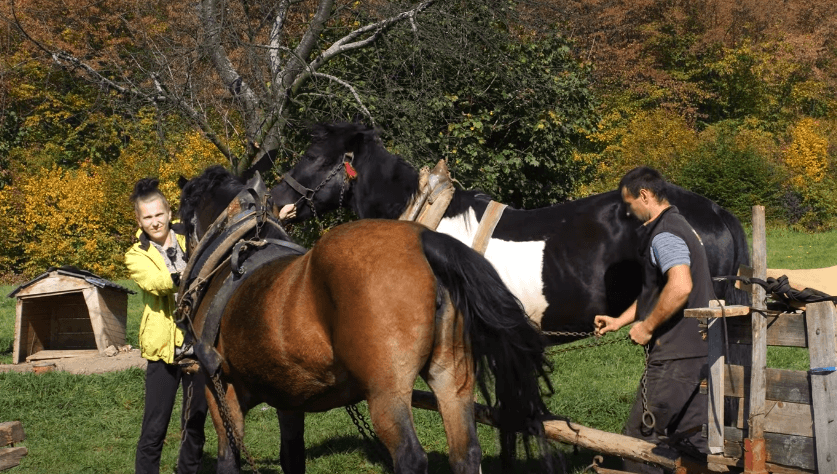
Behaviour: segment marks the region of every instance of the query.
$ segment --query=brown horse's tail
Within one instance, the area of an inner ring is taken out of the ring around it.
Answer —
[[[539,380],[543,381],[548,396],[554,392],[546,371],[550,368],[544,354],[544,344],[539,332],[526,315],[519,300],[507,288],[490,262],[469,247],[450,236],[428,230],[422,233],[423,252],[441,285],[450,293],[452,302],[463,315],[466,333],[470,339],[476,370],[478,387],[488,403],[494,407],[495,418],[504,439],[517,432],[537,436],[544,454],[549,453],[545,441],[542,421],[554,418],[543,403]],[[488,384],[492,377],[495,383],[496,399],[492,405]],[[551,455],[543,457],[551,470]]]

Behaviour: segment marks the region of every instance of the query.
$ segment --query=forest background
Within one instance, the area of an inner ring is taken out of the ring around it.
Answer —
[[[124,252],[134,239],[136,224],[127,198],[136,179],[157,175],[170,202],[178,203],[177,177],[195,175],[210,164],[221,163],[240,174],[255,163],[271,183],[304,154],[313,123],[359,119],[379,127],[385,147],[419,167],[446,157],[455,179],[516,207],[534,208],[613,189],[624,172],[643,163],[659,169],[671,181],[713,199],[748,223],[752,204],[765,205],[770,223],[810,232],[837,228],[837,4],[831,1],[610,0],[486,1],[473,0],[405,2],[318,0],[287,1],[203,0],[197,3],[66,0],[18,0],[0,5],[0,256],[0,280],[8,284],[31,278],[50,266],[76,265],[108,278],[125,278]],[[292,229],[302,241],[315,239],[318,225]]]

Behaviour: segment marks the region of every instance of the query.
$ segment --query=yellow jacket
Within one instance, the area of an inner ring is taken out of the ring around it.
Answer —
[[[138,234],[139,241],[132,246],[125,254],[125,261],[132,280],[136,282],[141,290],[144,309],[139,332],[139,342],[142,356],[150,361],[161,360],[167,363],[173,363],[175,347],[182,345],[184,337],[181,331],[176,327],[173,315],[175,308],[175,294],[178,290],[174,285],[162,255],[150,242],[146,234],[140,230]],[[179,230],[180,225],[174,224],[175,234],[181,249],[185,249],[185,236]]]

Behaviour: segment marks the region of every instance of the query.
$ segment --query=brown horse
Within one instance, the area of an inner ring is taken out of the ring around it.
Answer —
[[[240,464],[239,447],[229,437],[244,439],[244,417],[249,409],[264,402],[278,409],[281,432],[280,464],[286,474],[305,472],[304,412],[319,412],[367,400],[373,428],[391,455],[396,473],[427,473],[427,459],[414,430],[411,401],[416,376],[422,376],[435,394],[448,440],[450,465],[455,473],[480,473],[481,449],[476,435],[473,402],[475,384],[489,400],[486,379],[493,378],[498,388],[494,405],[502,436],[518,431],[542,436],[542,421],[550,416],[541,399],[539,378],[549,387],[541,339],[516,300],[487,260],[457,240],[412,223],[384,220],[365,220],[331,228],[308,253],[274,258],[248,272],[232,293],[225,297],[224,282],[237,277],[229,263],[220,266],[209,282],[202,302],[191,313],[190,336],[204,334],[204,322],[213,311],[222,311],[214,349],[221,359],[216,375],[232,418],[226,427],[216,398],[219,390],[208,383],[210,410],[219,439],[218,472],[239,472]],[[245,186],[218,166],[185,184],[181,198],[181,217],[195,241],[213,229],[208,225]],[[546,469],[551,469],[550,455],[544,455]]]

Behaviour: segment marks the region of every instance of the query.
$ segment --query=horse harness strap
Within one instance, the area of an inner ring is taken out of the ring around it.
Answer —
[[[195,342],[195,350],[199,360],[210,375],[218,372],[223,358],[215,349],[215,344],[219,332],[221,319],[226,308],[226,304],[232,296],[250,276],[263,266],[283,257],[303,255],[307,250],[301,246],[288,242],[271,239],[261,240],[239,240],[232,248],[230,259],[231,272],[226,278],[220,290],[215,294],[205,315],[202,331],[199,340]]]
[[[491,200],[489,203],[480,221],[479,226],[473,240],[471,247],[482,255],[484,255],[491,237],[507,205]]]

